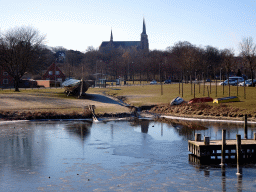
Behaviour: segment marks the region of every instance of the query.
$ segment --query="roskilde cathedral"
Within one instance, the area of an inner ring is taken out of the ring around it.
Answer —
[[[112,49],[129,49],[133,47],[137,48],[139,51],[139,49],[148,51],[149,49],[148,37],[146,33],[146,30],[145,21],[143,18],[143,30],[141,34],[141,40],[139,41],[113,41],[113,39],[112,28],[111,30],[110,41],[103,41],[99,48],[100,52],[101,51]]]

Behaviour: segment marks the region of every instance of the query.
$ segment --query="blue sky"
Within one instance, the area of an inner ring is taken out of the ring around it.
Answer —
[[[46,35],[46,41],[47,45],[55,47],[62,46],[68,49],[78,50],[83,52],[90,46],[99,47],[102,41],[109,41],[111,28],[112,28],[114,41],[139,41],[142,30],[143,17],[145,18],[146,26],[149,42],[149,48],[152,50],[156,49],[165,50],[168,46],[172,46],[179,41],[188,41],[193,44],[203,47],[209,45],[219,49],[230,48],[234,49],[237,55],[239,52],[239,44],[244,37],[252,37],[256,43],[255,10],[256,2],[247,0],[186,0],[182,1],[168,0],[67,0],[10,0],[0,0],[0,30],[3,32],[13,27],[26,26],[31,26],[39,30],[41,33]]]

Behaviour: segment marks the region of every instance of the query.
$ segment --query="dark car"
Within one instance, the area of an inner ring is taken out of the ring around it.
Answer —
[[[164,84],[170,84],[171,82],[171,80],[169,79],[167,80],[166,81],[165,79]]]
[[[211,79],[206,79],[206,82],[211,82]]]

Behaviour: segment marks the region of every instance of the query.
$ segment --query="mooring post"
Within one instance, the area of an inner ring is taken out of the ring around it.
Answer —
[[[205,145],[209,145],[210,143],[210,138],[208,137],[204,137],[204,143]]]
[[[237,140],[236,145],[237,160],[237,173],[235,174],[240,175],[241,173],[240,165],[241,157],[241,135],[238,135],[237,133],[236,138],[236,142]]]
[[[195,141],[201,141],[201,134],[197,133],[195,135]]]
[[[226,174],[225,166],[221,166],[222,180],[222,191],[226,191],[226,175],[225,172]]]
[[[244,119],[244,138],[247,139],[247,114],[245,114]]]
[[[222,143],[221,158],[221,164],[219,165],[224,165],[225,163],[225,152],[226,138],[226,130],[223,129],[222,132]]]

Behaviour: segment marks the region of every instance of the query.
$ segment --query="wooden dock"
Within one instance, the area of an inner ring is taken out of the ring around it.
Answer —
[[[209,137],[204,137],[204,141],[201,141],[201,134],[196,134],[195,137],[195,141],[189,140],[188,143],[188,150],[194,155],[199,158],[211,160],[222,160],[222,162],[226,161],[227,160],[236,160],[237,158],[237,147],[238,141],[236,140],[226,140],[224,135],[224,140],[216,140],[210,141]],[[256,134],[254,134],[254,139],[240,139],[239,144],[239,153],[241,161],[249,161],[256,160]]]
[[[188,150],[193,154],[198,157],[211,157],[211,159],[217,159],[219,155],[220,156],[221,156],[222,144],[222,140],[218,140],[210,141],[209,145],[205,145],[204,141],[193,141],[189,140],[188,143]],[[256,153],[256,140],[252,139],[248,139],[246,140],[241,140],[241,147],[243,158],[249,158],[255,155]],[[228,158],[236,158],[236,140],[226,140],[225,151],[225,157]]]

